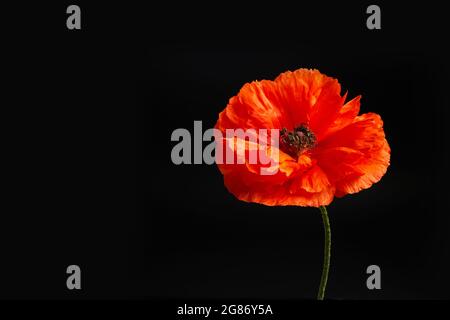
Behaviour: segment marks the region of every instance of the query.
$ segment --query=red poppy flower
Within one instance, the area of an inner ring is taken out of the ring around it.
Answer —
[[[383,123],[379,115],[372,113],[359,114],[360,104],[360,96],[345,103],[346,95],[341,96],[341,87],[336,79],[323,75],[317,70],[300,69],[293,72],[288,71],[278,76],[274,81],[264,80],[245,84],[236,96],[231,98],[227,106],[220,114],[216,126],[224,135],[226,129],[280,129],[279,156],[276,160],[277,173],[273,175],[261,175],[256,166],[249,163],[241,164],[217,164],[224,177],[224,182],[228,190],[240,200],[268,205],[324,206],[330,204],[335,196],[340,197],[360,191],[379,181],[386,171],[390,161],[390,149],[383,130]],[[246,151],[252,146],[246,142]]]

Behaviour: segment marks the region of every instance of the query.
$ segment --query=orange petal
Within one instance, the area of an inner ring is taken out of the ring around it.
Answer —
[[[367,113],[355,118],[354,122],[320,142],[315,154],[317,155],[319,164],[327,173],[336,185],[336,196],[342,196],[349,193],[354,193],[369,187],[374,183],[378,182],[385,173],[390,163],[390,149],[385,137],[383,129],[383,123],[379,115],[372,113]]]
[[[226,129],[235,129],[240,128],[245,130],[250,128],[257,129],[268,129],[275,128],[279,129],[290,124],[286,118],[281,104],[278,97],[278,89],[275,83],[267,80],[263,80],[245,84],[236,96],[230,99],[226,109],[220,113],[216,128],[223,131]]]
[[[358,114],[360,109],[360,102],[361,96],[358,96],[348,102],[340,109],[337,117],[331,125],[325,131],[321,137],[317,140],[323,140],[328,136],[342,129],[353,122],[355,118]]]

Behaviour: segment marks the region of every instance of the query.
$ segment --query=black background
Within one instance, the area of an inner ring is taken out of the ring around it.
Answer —
[[[214,125],[221,110],[244,83],[259,79],[273,79],[282,72],[303,67],[316,69],[338,79],[351,98],[362,93],[361,112],[378,112],[384,120],[387,138],[392,149],[391,165],[383,179],[368,190],[336,200],[329,206],[333,240],[331,269],[326,296],[330,299],[449,299],[449,266],[448,144],[446,127],[449,114],[447,28],[443,9],[437,5],[381,4],[383,29],[371,31],[365,27],[367,3],[316,4],[297,2],[295,6],[289,4],[244,6],[230,4],[147,6],[124,4],[82,4],[82,31],[69,31],[65,26],[67,4],[14,8],[20,17],[8,26],[18,34],[8,34],[11,45],[7,50],[10,72],[5,94],[12,96],[4,118],[12,128],[6,136],[11,179],[6,180],[5,209],[3,278],[0,294],[2,298],[139,298],[168,299],[314,299],[320,278],[323,249],[323,231],[319,212],[316,208],[270,207],[240,202],[226,191],[218,168],[206,165],[174,166],[170,160],[172,130],[180,127],[193,131],[193,120],[203,120],[204,130]],[[82,268],[82,291],[69,291],[66,287],[66,267],[74,263]],[[374,263],[382,267],[382,289],[370,291],[366,288],[366,267]]]

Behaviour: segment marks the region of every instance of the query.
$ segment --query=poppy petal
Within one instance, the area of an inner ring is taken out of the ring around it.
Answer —
[[[280,102],[278,96],[276,84],[271,81],[263,80],[245,84],[236,96],[230,99],[228,104],[224,111],[221,112],[216,127],[221,130],[230,129],[237,129],[239,128],[244,130],[254,128],[262,128],[269,129],[276,128],[278,129],[291,123],[286,120],[283,110],[279,108]]]
[[[341,130],[331,135],[325,140],[321,142],[320,146],[315,153],[318,158],[318,162],[332,178],[336,184],[336,195],[341,196],[368,188],[374,183],[378,182],[385,173],[390,163],[390,149],[385,137],[383,129],[383,123],[379,115],[372,113],[367,113],[355,118],[354,122]]]

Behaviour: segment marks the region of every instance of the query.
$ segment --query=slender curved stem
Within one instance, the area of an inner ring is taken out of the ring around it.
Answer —
[[[323,300],[324,298],[326,286],[328,278],[329,268],[330,264],[331,248],[331,230],[327,210],[325,206],[320,206],[319,210],[320,209],[322,217],[324,228],[324,233],[325,237],[324,244],[324,255],[322,275],[318,293],[317,300]]]

